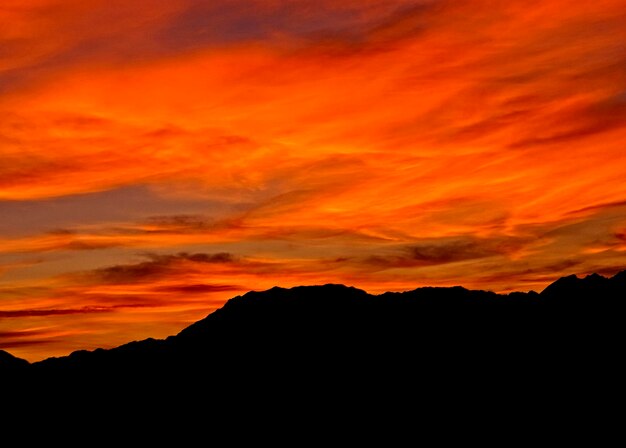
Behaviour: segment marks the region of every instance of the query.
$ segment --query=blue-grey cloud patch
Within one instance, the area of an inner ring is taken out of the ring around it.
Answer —
[[[265,2],[261,0],[182,0],[175,2],[161,1],[150,3],[150,7],[140,0],[102,2],[96,5],[62,4],[33,9],[28,19],[36,23],[52,24],[51,28],[44,27],[29,38],[20,40],[0,38],[0,55],[15,61],[14,65],[0,72],[0,94],[5,93],[82,65],[101,66],[143,63],[183,52],[204,48],[249,42],[264,43],[286,39],[292,44],[298,42],[305,45],[331,37],[347,41],[365,41],[368,34],[378,29],[389,28],[389,23],[411,15],[411,11],[438,2],[431,0],[396,0],[384,2],[335,1],[321,0],[314,3],[297,0],[286,0],[279,2]],[[57,39],[58,34],[66,31],[69,39]],[[55,42],[49,48],[40,46],[41,42]]]
[[[248,42],[262,42],[287,40],[307,45],[333,40],[348,43],[366,43],[370,35],[381,37],[397,37],[402,34],[412,34],[426,24],[424,16],[436,1],[393,1],[376,3],[319,1],[313,5],[306,2],[290,0],[270,3],[256,0],[239,0],[207,2],[195,0],[189,3],[187,7],[172,19],[168,26],[161,28],[155,37],[163,47],[178,51],[206,46],[224,45]]]
[[[234,206],[217,201],[198,199],[187,199],[162,197],[147,187],[139,185],[123,187],[102,192],[74,195],[50,199],[15,201],[0,201],[0,235],[15,236],[51,231],[60,228],[69,228],[109,222],[134,220],[141,221],[150,216],[159,215],[178,215],[185,214],[192,215],[209,212],[221,213],[225,210],[231,210]]]

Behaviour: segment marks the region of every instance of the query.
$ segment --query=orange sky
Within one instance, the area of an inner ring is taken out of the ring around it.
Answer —
[[[4,0],[0,6],[0,246],[0,348],[31,361],[69,354],[72,350],[115,346],[132,340],[172,335],[222,305],[224,300],[247,291],[307,284],[343,283],[375,293],[434,285],[489,289],[498,292],[540,290],[561,275],[598,273],[612,275],[626,266],[626,0],[574,1],[352,0],[344,1],[264,0]]]

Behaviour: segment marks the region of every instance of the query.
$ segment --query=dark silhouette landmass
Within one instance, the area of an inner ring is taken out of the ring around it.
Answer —
[[[406,292],[371,295],[359,289],[336,284],[271,289],[232,298],[222,307],[173,336],[132,342],[112,349],[74,352],[68,356],[29,363],[0,351],[0,376],[17,391],[69,402],[93,403],[107,400],[147,407],[189,399],[222,409],[273,403],[298,412],[305,403],[349,409],[371,409],[371,403],[405,402],[407,406],[428,406],[433,412],[453,398],[467,404],[492,400],[490,405],[558,397],[562,400],[584,399],[591,389],[584,382],[593,381],[593,394],[611,393],[602,389],[618,380],[623,383],[624,315],[626,296],[626,270],[610,278],[595,274],[582,278],[571,275],[558,280],[540,292],[500,294],[457,287],[428,287]]]
[[[18,358],[7,352],[3,350],[0,350],[0,372],[21,372],[29,367],[28,361]]]

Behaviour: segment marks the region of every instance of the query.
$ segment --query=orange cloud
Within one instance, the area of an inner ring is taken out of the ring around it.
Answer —
[[[58,310],[105,310],[68,315],[14,315],[7,331],[31,336],[10,337],[26,357],[55,353],[121,339],[166,334],[195,319],[239,290],[310,283],[342,282],[377,292],[454,284],[500,291],[540,289],[562,274],[611,273],[623,268],[626,190],[626,82],[625,78],[626,4],[623,0],[588,2],[545,1],[531,7],[522,1],[418,0],[321,2],[244,0],[218,1],[113,1],[8,0],[0,10],[0,93],[0,211],[13,215],[0,224],[0,313]],[[234,262],[204,263],[179,255],[232,253]],[[28,345],[25,341],[42,341],[47,333],[52,343]],[[119,308],[113,306],[139,303],[148,306]]]

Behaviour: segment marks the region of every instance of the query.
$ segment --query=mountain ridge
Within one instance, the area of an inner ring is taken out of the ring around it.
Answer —
[[[27,366],[38,366],[63,362],[67,359],[77,359],[118,350],[131,350],[139,345],[154,347],[177,338],[187,338],[200,328],[241,303],[249,303],[250,299],[259,297],[275,301],[287,295],[297,295],[302,292],[316,291],[338,296],[370,297],[384,300],[398,298],[427,301],[432,300],[442,301],[438,305],[449,307],[453,301],[458,306],[467,306],[466,299],[475,300],[475,305],[497,299],[510,304],[539,303],[558,300],[563,301],[567,295],[567,306],[580,306],[586,303],[592,295],[596,301],[601,294],[604,298],[614,298],[622,292],[626,298],[626,269],[610,277],[606,277],[596,273],[580,277],[574,274],[561,277],[546,287],[539,293],[532,290],[525,292],[497,293],[487,290],[472,290],[459,285],[446,287],[427,286],[400,292],[386,292],[379,294],[370,294],[361,289],[343,284],[331,283],[316,285],[303,285],[287,288],[276,286],[263,291],[252,291],[228,299],[221,308],[215,310],[204,318],[189,325],[176,334],[162,339],[148,338],[129,342],[109,349],[98,348],[93,350],[78,350],[64,356],[47,358],[33,363],[17,357],[6,351],[0,349],[0,372],[8,370],[21,369]],[[311,295],[304,293],[305,297]]]
[[[384,421],[391,428],[399,422],[407,429],[433,427],[445,432],[451,426],[469,429],[513,426],[516,431],[526,431],[530,421],[552,421],[555,408],[561,417],[576,418],[611,401],[617,404],[625,373],[622,361],[626,291],[626,275],[621,273],[611,278],[561,278],[541,292],[499,294],[460,287],[428,287],[402,292],[372,295],[351,286],[332,284],[252,291],[229,300],[220,308],[166,339],[147,338],[110,349],[80,350],[63,357],[48,359],[31,364],[0,351],[0,384],[3,388],[3,405],[19,421],[37,411],[40,421],[84,421],[89,429],[96,422],[104,422],[115,431],[120,423],[138,437],[158,437],[167,430],[181,434],[195,430],[230,428],[228,438],[238,434],[256,436],[249,428],[270,428],[273,434],[283,434],[287,425],[302,428],[299,436],[321,433],[332,437],[334,424],[368,431]]]

